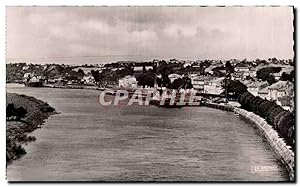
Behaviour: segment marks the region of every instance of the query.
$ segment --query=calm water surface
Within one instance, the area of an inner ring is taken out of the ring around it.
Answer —
[[[256,181],[260,180],[269,181],[283,181],[288,180],[287,173],[270,148],[258,135],[254,128],[229,112],[203,107],[188,107],[177,109],[158,108],[154,106],[101,106],[98,101],[99,91],[44,88],[31,88],[9,84],[6,91],[29,95],[48,102],[52,106],[56,108],[61,114],[51,116],[46,122],[42,129],[38,129],[31,134],[37,137],[37,141],[24,146],[28,153],[7,167],[7,180],[12,181],[48,181],[53,180],[58,181],[62,180],[99,181],[216,181],[223,180],[227,181],[236,180]],[[271,166],[273,171],[254,172],[253,167],[258,166]]]

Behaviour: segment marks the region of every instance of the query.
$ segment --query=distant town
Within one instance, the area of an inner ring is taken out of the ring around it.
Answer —
[[[172,59],[168,60],[155,60],[146,62],[121,61],[113,63],[90,65],[92,64],[76,65],[54,64],[7,63],[7,71],[6,83],[24,83],[30,86],[38,86],[78,88],[102,88],[123,89],[132,90],[140,88],[156,88],[181,89],[191,89],[195,91],[199,94],[204,94],[214,96],[226,96],[225,87],[230,81],[232,86],[236,88],[240,85],[245,85],[251,94],[275,102],[283,108],[289,111],[294,111],[294,83],[295,79],[294,64],[293,60],[286,60],[271,58],[265,60],[257,59],[253,61],[232,59],[227,61],[215,60],[201,60],[193,61]],[[228,93],[234,100],[234,94],[228,88]]]

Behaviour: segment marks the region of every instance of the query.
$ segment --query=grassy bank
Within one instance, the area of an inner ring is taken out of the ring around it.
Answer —
[[[20,95],[12,93],[6,93],[6,106],[12,105],[16,108],[24,108],[26,112],[25,116],[19,119],[15,116],[11,116],[6,118],[6,154],[7,164],[25,154],[27,153],[21,144],[32,141],[35,141],[36,138],[27,134],[31,132],[38,128],[43,124],[45,119],[47,119],[50,115],[55,113],[55,109],[50,106],[46,103],[33,97],[31,97],[24,95]]]

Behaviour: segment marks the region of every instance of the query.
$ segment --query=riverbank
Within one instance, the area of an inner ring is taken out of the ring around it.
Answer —
[[[6,119],[6,156],[7,164],[11,163],[14,160],[27,153],[22,146],[22,144],[30,142],[36,139],[34,136],[29,136],[28,134],[36,129],[41,127],[45,120],[51,115],[56,113],[55,109],[48,105],[47,103],[30,96],[16,94],[14,93],[6,93],[6,105],[12,104],[16,107],[22,107],[26,109],[27,113],[24,118],[19,120],[15,119]]]
[[[212,108],[221,109],[219,110],[231,111],[231,113],[234,109],[234,107],[230,105],[223,105],[214,103],[202,102],[201,105],[204,106]]]
[[[241,117],[242,119],[247,121],[254,125],[254,128],[258,129],[261,136],[262,135],[263,136],[272,148],[280,160],[284,165],[289,173],[289,177],[290,181],[295,181],[295,163],[294,152],[293,152],[291,147],[287,145],[283,138],[281,138],[277,131],[272,128],[272,126],[267,123],[264,119],[257,115],[252,112],[249,112],[243,109],[236,107],[235,107],[228,105],[223,105],[211,103],[205,103],[202,105],[209,107],[227,111],[229,111],[233,112]]]
[[[68,89],[83,89],[94,90],[98,90],[102,91],[106,89],[105,88],[101,88],[96,86],[78,85],[57,85],[47,84],[49,85],[44,85],[41,87],[53,88]]]

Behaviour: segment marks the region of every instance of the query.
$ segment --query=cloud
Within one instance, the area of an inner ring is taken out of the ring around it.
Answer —
[[[270,57],[285,58],[293,58],[293,10],[289,7],[210,7],[206,8],[200,7],[7,7],[6,21],[7,25],[7,58],[36,58],[45,57],[92,56],[123,55],[138,56],[142,59],[158,57],[163,58],[171,58],[188,57],[192,59],[220,58],[224,59],[233,58],[266,58]]]

